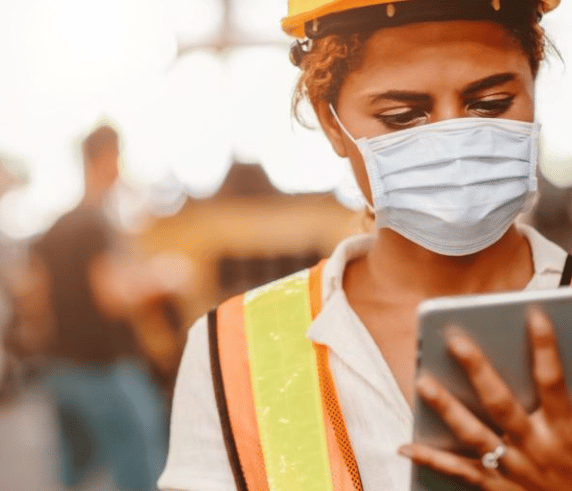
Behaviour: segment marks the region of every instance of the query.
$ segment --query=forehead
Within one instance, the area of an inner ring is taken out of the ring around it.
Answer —
[[[358,68],[348,75],[344,85],[363,85],[369,82],[377,84],[382,81],[386,84],[398,85],[403,89],[408,88],[419,90],[431,80],[445,82],[450,84],[468,82],[497,72],[511,72],[530,77],[530,68],[528,59],[517,40],[504,27],[491,22],[469,21],[448,21],[420,23],[379,30],[367,41],[362,62]]]

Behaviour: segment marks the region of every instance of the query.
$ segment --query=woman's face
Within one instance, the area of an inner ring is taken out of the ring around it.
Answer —
[[[353,138],[373,137],[420,125],[433,123],[453,118],[470,117],[504,118],[532,122],[534,115],[534,81],[528,59],[516,40],[501,26],[488,22],[464,21],[422,23],[380,30],[367,41],[362,66],[348,75],[341,88],[336,108],[339,118]],[[353,142],[343,133],[324,102],[316,108],[319,119],[336,152],[341,156],[350,158],[358,183],[371,203],[371,194],[362,157]]]

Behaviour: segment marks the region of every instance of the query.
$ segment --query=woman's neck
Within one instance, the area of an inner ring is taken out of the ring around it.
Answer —
[[[486,249],[468,256],[451,257],[433,253],[411,242],[389,229],[378,230],[378,238],[362,264],[362,272],[368,275],[370,291],[379,299],[400,298],[412,301],[439,296],[463,294],[472,294],[499,291],[516,290],[524,288],[530,280],[534,270],[531,250],[527,238],[513,225],[499,241]]]

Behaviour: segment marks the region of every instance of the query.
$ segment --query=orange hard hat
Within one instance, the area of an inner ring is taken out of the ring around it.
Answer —
[[[390,18],[394,16],[396,7],[400,4],[415,4],[415,10],[422,13],[423,9],[419,5],[424,0],[288,0],[288,15],[281,20],[282,28],[287,34],[299,38],[307,37],[306,24],[323,17],[369,7],[386,6],[386,15]],[[540,15],[556,8],[561,0],[540,0]],[[489,5],[495,10],[499,10],[504,0],[483,0],[479,2],[473,1],[471,5]],[[470,10],[471,3],[461,0],[457,0],[458,7]],[[443,10],[449,9],[443,6]]]
[[[282,29],[288,34],[301,38],[305,37],[304,28],[305,23],[322,16],[347,10],[380,4],[389,4],[394,2],[394,0],[288,0],[288,15],[282,19]],[[397,0],[400,1],[408,1],[406,0]]]

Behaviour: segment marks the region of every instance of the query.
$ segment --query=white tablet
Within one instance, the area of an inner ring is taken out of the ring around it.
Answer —
[[[490,427],[495,428],[495,424],[482,409],[463,371],[448,353],[446,345],[446,333],[453,325],[459,327],[478,344],[516,396],[528,411],[534,410],[537,401],[532,375],[530,346],[525,324],[527,306],[536,305],[545,311],[553,320],[557,334],[558,344],[566,376],[568,391],[572,397],[572,287],[563,287],[558,289],[438,298],[421,303],[418,310],[419,322],[419,346],[417,374],[430,373]],[[436,413],[418,397],[414,406],[414,441],[478,457],[462,447]],[[470,489],[420,466],[413,465],[411,491],[462,491]]]

